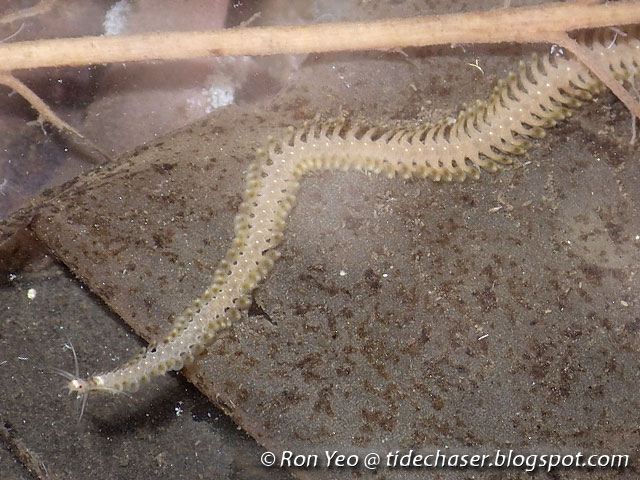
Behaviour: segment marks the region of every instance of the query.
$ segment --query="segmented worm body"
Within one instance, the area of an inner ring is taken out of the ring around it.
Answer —
[[[390,129],[341,120],[307,125],[297,130],[291,129],[283,141],[270,140],[267,150],[261,153],[261,160],[249,168],[242,204],[235,219],[234,237],[225,258],[216,269],[211,285],[178,319],[167,337],[119,369],[84,379],[67,373],[69,388],[85,399],[88,392],[101,390],[114,392],[135,391],[142,382],[171,370],[178,370],[191,361],[212,342],[216,331],[240,319],[240,311],[250,307],[250,293],[270,271],[278,257],[276,248],[282,237],[288,216],[294,204],[300,180],[307,171],[322,169],[362,170],[407,178],[414,176],[440,181],[461,181],[467,177],[478,178],[481,169],[493,172],[502,164],[509,164],[513,155],[522,154],[531,144],[528,138],[544,137],[544,130],[570,115],[570,109],[578,106],[603,87],[580,62],[559,56],[536,58],[528,65],[520,63],[519,72],[500,82],[488,102],[480,102],[460,113],[454,122],[442,122],[432,126]],[[588,45],[623,82],[638,73],[640,62],[640,40],[630,32],[626,37],[605,33]]]

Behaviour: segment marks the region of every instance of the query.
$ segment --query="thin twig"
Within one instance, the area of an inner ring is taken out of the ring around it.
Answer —
[[[19,20],[39,15],[45,13],[52,8],[56,1],[57,0],[43,0],[36,5],[32,7],[20,10],[13,13],[0,16],[0,24],[7,24]]]
[[[46,468],[44,463],[37,454],[32,451],[22,440],[16,437],[7,423],[3,421],[0,424],[0,439],[7,449],[9,449],[18,460],[39,480],[45,480],[55,478]]]
[[[48,122],[61,131],[67,130],[82,139],[86,138],[83,135],[55,114],[43,100],[23,83],[11,74],[5,73],[0,73],[0,84],[7,86],[24,98],[38,113],[38,122],[41,123],[45,121]]]
[[[570,52],[599,78],[624,104],[634,117],[640,118],[640,102],[632,97],[632,95],[625,89],[621,83],[617,81],[609,69],[604,66],[595,55],[579,44],[565,33],[551,36],[549,41],[556,43]]]
[[[0,43],[3,43],[8,41],[20,34],[20,33],[23,29],[25,25],[23,21],[15,32],[6,37],[1,40],[0,39]]]
[[[12,89],[21,96],[38,112],[38,123],[48,122],[60,131],[67,131],[76,136],[84,144],[99,153],[109,161],[112,161],[111,157],[83,135],[77,130],[59,117],[40,97],[12,74],[0,72],[0,84],[8,87]]]

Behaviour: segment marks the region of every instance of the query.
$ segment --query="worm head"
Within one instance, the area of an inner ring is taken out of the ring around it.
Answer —
[[[81,421],[86,405],[89,391],[91,390],[88,380],[82,379],[70,372],[55,368],[51,368],[53,372],[69,380],[67,386],[69,393],[75,392],[80,404],[80,411],[78,421],[79,423]]]

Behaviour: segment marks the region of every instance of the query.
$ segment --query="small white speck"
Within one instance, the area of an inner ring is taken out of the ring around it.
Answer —
[[[387,278],[389,275],[388,273],[383,273],[382,276],[383,278]]]
[[[37,293],[36,289],[32,288],[29,288],[27,292],[27,298],[30,300],[34,300],[37,294]]]
[[[347,274],[348,273],[344,270],[340,270],[339,275],[342,276],[346,276]]]
[[[627,307],[629,306],[628,302],[627,302],[623,300],[621,300],[620,303],[623,307]]]
[[[487,334],[485,334],[479,337],[478,340],[482,340],[488,337],[489,336],[488,332]]]

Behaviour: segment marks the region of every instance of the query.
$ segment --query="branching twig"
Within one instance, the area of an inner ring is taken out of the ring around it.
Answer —
[[[39,96],[18,79],[9,73],[4,73],[0,72],[0,84],[7,86],[24,98],[38,113],[38,122],[41,124],[46,121],[61,131],[67,131],[76,136],[85,144],[99,153],[109,161],[112,160],[109,155],[102,150],[73,127],[63,120],[57,115],[51,109]]]
[[[43,100],[23,83],[11,74],[5,73],[0,73],[0,84],[7,86],[24,98],[38,113],[38,123],[48,122],[58,129],[62,131],[66,130],[82,139],[86,138],[70,125],[58,117]]]

